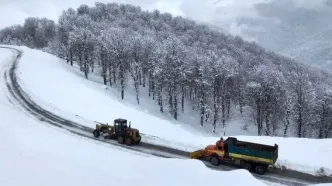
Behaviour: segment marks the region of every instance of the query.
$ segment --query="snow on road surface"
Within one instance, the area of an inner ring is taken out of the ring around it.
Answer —
[[[224,185],[249,185],[262,186],[267,185],[255,179],[248,171],[240,170],[224,172],[216,171],[207,168],[202,162],[194,160],[167,159],[154,157],[107,145],[95,141],[80,137],[40,122],[24,111],[17,106],[14,99],[8,99],[9,94],[6,88],[3,75],[5,70],[15,55],[12,51],[0,48],[0,86],[1,90],[0,95],[0,150],[1,154],[0,161],[0,182],[2,186],[14,186],[21,185],[30,186],[34,185],[63,186],[71,185],[90,186],[102,182],[107,182],[116,185],[128,186],[134,184],[138,186],[167,186],[172,185],[176,186],[197,185],[214,184],[216,179],[206,179],[211,177],[221,179]],[[35,74],[39,73],[40,68],[36,68]],[[27,56],[29,56],[29,50],[25,49]],[[35,59],[40,59],[37,54]],[[44,87],[41,89],[46,89],[49,87]],[[32,61],[31,65],[35,65]]]
[[[46,109],[69,119],[74,120],[91,127],[95,126],[94,120],[111,123],[116,118],[126,118],[132,122],[132,127],[138,128],[142,133],[159,137],[155,139],[148,138],[151,143],[161,144],[189,151],[196,150],[204,147],[209,144],[213,144],[220,138],[210,137],[205,134],[186,130],[180,125],[168,120],[164,120],[136,108],[131,107],[113,96],[98,83],[83,78],[83,74],[78,71],[75,71],[63,60],[44,52],[23,47],[24,54],[18,69],[18,75],[24,88],[35,101]],[[279,157],[277,162],[277,166],[284,166],[290,169],[304,172],[315,175],[319,172],[326,175],[332,175],[332,162],[331,158],[332,150],[332,139],[306,139],[292,138],[270,137],[236,136],[239,140],[243,140],[273,145],[279,144]],[[143,137],[143,140],[148,140]]]

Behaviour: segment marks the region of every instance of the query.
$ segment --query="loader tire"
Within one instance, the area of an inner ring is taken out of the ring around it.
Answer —
[[[218,166],[220,163],[220,161],[218,157],[216,156],[212,156],[210,159],[210,163],[215,166]]]
[[[128,138],[125,139],[125,141],[126,145],[131,146],[133,144],[133,140],[132,139],[128,137]]]
[[[95,138],[99,138],[100,134],[101,133],[97,130],[95,130],[94,129],[93,134]]]
[[[120,135],[117,139],[117,140],[119,144],[123,144],[124,142],[124,138],[121,136]]]

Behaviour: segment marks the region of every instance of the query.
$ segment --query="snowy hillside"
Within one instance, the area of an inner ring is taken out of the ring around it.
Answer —
[[[332,3],[328,0],[317,0],[313,1],[305,0],[211,0],[204,1],[194,0],[147,0],[143,1],[125,0],[117,0],[114,2],[135,4],[149,10],[158,9],[164,12],[169,12],[175,15],[181,15],[199,21],[208,23],[218,27],[224,31],[234,34],[241,35],[247,39],[254,40],[265,47],[308,64],[319,65],[331,68],[330,62],[331,56],[331,44],[332,36],[328,34],[331,29],[330,17],[332,16]],[[30,0],[28,4],[21,0],[12,1],[8,0],[3,2],[0,8],[0,17],[11,15],[0,23],[0,28],[16,24],[21,24],[27,16],[35,16],[46,17],[56,21],[62,10],[71,7],[76,7],[82,4],[94,5],[95,0],[76,0],[64,2],[55,0]],[[111,2],[107,0],[102,0],[99,2]],[[37,9],[31,7],[37,7],[42,7]]]
[[[145,110],[152,112],[160,111],[159,115],[169,115],[175,119],[210,133],[226,135],[255,135],[305,137],[314,138],[327,138],[331,136],[332,124],[332,106],[331,92],[332,84],[328,74],[321,70],[315,69],[268,51],[258,45],[233,36],[220,33],[202,25],[181,17],[174,17],[170,14],[162,14],[158,11],[148,12],[136,6],[112,3],[107,4],[97,3],[93,6],[81,5],[76,10],[72,8],[63,11],[58,24],[49,19],[33,17],[26,19],[23,25],[15,25],[0,31],[0,42],[8,44],[23,45],[39,49],[43,49],[59,57],[64,58],[72,65],[77,64],[87,79],[94,76],[93,72],[103,77],[103,83],[108,86],[118,86],[121,90],[121,98],[124,99],[126,94],[133,88],[136,95],[136,103],[141,105],[150,104],[154,100],[155,106]],[[141,95],[149,94],[150,99],[141,100]]]
[[[328,0],[313,0],[315,1],[304,0],[227,0],[191,1],[183,0],[180,9],[184,15],[190,18],[218,26],[221,30],[244,37],[246,39],[255,41],[266,48],[304,63],[318,67],[330,71],[331,67],[331,47],[332,37],[331,33],[332,25],[330,21],[332,14],[332,1]]]
[[[251,174],[246,171],[241,170],[225,172],[214,171],[207,168],[199,161],[170,159],[163,159],[120,149],[82,138],[47,125],[36,120],[21,108],[15,100],[10,95],[6,88],[3,74],[9,67],[15,55],[12,51],[5,49],[0,49],[0,84],[1,89],[0,96],[0,149],[1,153],[0,164],[0,183],[4,186],[16,186],[21,185],[32,186],[36,185],[63,186],[77,185],[84,186],[90,186],[100,182],[109,182],[116,185],[128,186],[134,184],[140,186],[153,186],[157,185],[164,186],[174,185],[178,186],[212,184],[216,181],[205,178],[213,177],[217,177],[223,180],[223,184],[232,186],[236,185],[241,186],[250,184],[251,185],[264,186],[265,184],[255,179]],[[24,63],[28,63],[34,66],[32,55],[37,54],[37,61],[42,60],[54,60],[54,58],[38,52],[25,49],[26,55]],[[55,62],[55,61],[46,62],[46,66]],[[44,87],[37,90],[47,89],[50,87]],[[59,84],[57,87],[66,88]],[[235,179],[240,176],[242,179]],[[42,69],[38,68],[38,70],[48,70]]]
[[[288,56],[301,62],[320,67],[327,70],[331,68],[331,59],[332,55],[331,50],[332,34],[331,36],[332,25],[329,18],[332,16],[332,5],[327,3],[332,1],[318,1],[312,4],[304,2],[299,5],[292,3],[290,4],[288,0],[280,0],[270,5],[263,5],[258,8],[264,16],[272,18],[276,16],[279,20],[279,24],[274,25],[267,22],[261,26],[267,28],[266,32],[271,34],[263,34],[263,36],[259,38],[260,43],[280,53]],[[272,34],[276,38],[272,39],[268,36]],[[274,47],[274,43],[280,44]],[[286,5],[289,9],[285,9]]]
[[[121,117],[129,119],[132,123],[132,127],[138,128],[141,132],[150,136],[158,136],[154,139],[148,138],[149,142],[158,144],[162,144],[176,148],[190,150],[196,150],[204,147],[209,144],[214,144],[218,137],[209,137],[204,133],[187,128],[185,124],[177,123],[163,119],[148,112],[141,108],[135,108],[130,103],[119,100],[117,95],[113,95],[116,90],[105,89],[100,83],[84,79],[84,75],[79,70],[69,66],[65,61],[49,54],[24,47],[24,54],[18,70],[21,83],[24,85],[24,88],[35,101],[46,109],[91,127],[95,126],[94,121],[107,122],[111,123],[116,118]],[[312,174],[316,174],[323,167],[326,174],[328,175],[332,174],[332,161],[330,160],[331,148],[325,148],[332,145],[332,139],[318,140],[310,139],[263,137],[235,136],[241,140],[244,140],[272,145],[279,144],[279,158],[277,162],[277,166],[284,166],[290,169],[302,171]],[[314,160],[309,157],[319,157]]]

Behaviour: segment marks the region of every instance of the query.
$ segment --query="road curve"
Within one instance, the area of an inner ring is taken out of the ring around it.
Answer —
[[[117,141],[100,139],[94,138],[92,134],[93,129],[72,121],[65,119],[50,112],[37,105],[22,88],[18,82],[15,72],[19,61],[23,54],[20,50],[9,47],[0,47],[3,48],[13,50],[17,52],[17,55],[11,67],[5,71],[3,75],[6,82],[6,86],[12,98],[14,98],[19,104],[22,107],[32,115],[41,121],[46,123],[63,129],[80,136],[95,140],[115,146],[117,148],[122,148],[165,158],[177,158],[188,159],[188,152],[164,146],[149,143],[141,142],[141,144],[137,146],[126,146],[118,144]],[[285,185],[299,186],[311,184],[324,183],[332,183],[332,177],[319,177],[295,171],[276,169],[272,168],[264,175],[253,174],[257,179],[271,183],[275,183]],[[216,167],[209,164],[209,162],[204,162],[206,166],[212,169],[223,171],[236,169],[235,167],[223,165]]]

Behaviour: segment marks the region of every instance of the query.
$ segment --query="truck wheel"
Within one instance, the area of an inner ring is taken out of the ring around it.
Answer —
[[[256,165],[255,170],[255,172],[261,175],[263,175],[264,174],[266,170],[265,166],[261,165]]]
[[[216,156],[212,156],[210,159],[210,163],[215,166],[218,166],[220,163],[220,161],[218,157]]]
[[[131,146],[133,144],[133,140],[131,138],[127,137],[125,140],[126,145]]]
[[[100,136],[100,132],[98,130],[94,130],[93,133],[94,137],[98,138]]]
[[[246,162],[243,162],[242,167],[242,168],[247,170],[250,171],[251,169],[251,164]]]
[[[124,138],[121,136],[120,135],[117,139],[117,140],[119,144],[123,144],[124,142]]]

